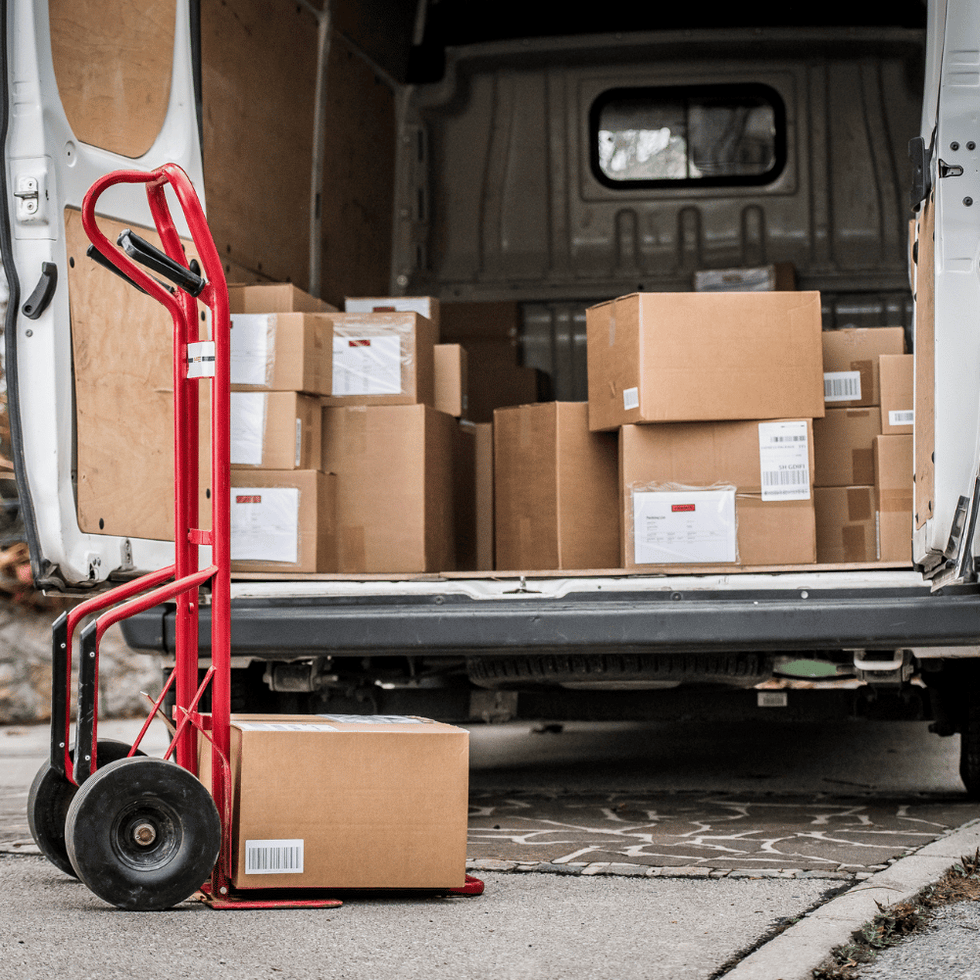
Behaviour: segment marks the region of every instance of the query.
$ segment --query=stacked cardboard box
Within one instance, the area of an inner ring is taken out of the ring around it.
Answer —
[[[745,567],[809,563],[815,561],[812,419],[823,415],[820,299],[815,292],[634,294],[588,309],[589,426],[596,432],[618,430],[621,564],[632,571],[672,565],[715,565]]]
[[[880,557],[882,561],[911,562],[910,544],[913,527],[913,436],[914,420],[913,397],[913,357],[909,355],[880,356],[879,365],[881,391],[882,435],[875,439],[875,499]]]
[[[889,391],[889,399],[902,396],[895,390],[893,359],[904,362],[905,337],[901,327],[830,330],[823,334],[825,417],[814,422],[817,531],[817,558],[822,563],[893,561],[900,559],[893,546],[881,547],[877,441],[884,431],[883,389]],[[903,555],[908,555],[910,534],[905,535]],[[911,471],[909,467],[908,484],[911,493]],[[911,373],[907,392],[911,395]],[[882,362],[885,370],[883,387]]]

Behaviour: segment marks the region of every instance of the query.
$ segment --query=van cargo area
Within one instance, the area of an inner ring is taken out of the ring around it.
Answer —
[[[234,371],[232,634],[234,711],[405,714],[458,720],[746,717],[776,709],[786,717],[930,719],[939,735],[962,734],[964,782],[980,795],[980,603],[974,554],[974,464],[946,429],[974,354],[958,358],[932,299],[935,199],[908,155],[924,124],[923,91],[936,84],[938,24],[917,1],[869,11],[840,3],[798,12],[776,3],[729,11],[583,8],[555,19],[510,3],[480,11],[457,1],[106,1],[82,21],[61,1],[38,14],[24,1],[11,14],[51,37],[35,51],[44,105],[55,105],[37,138],[10,116],[6,168],[47,181],[43,218],[23,217],[3,246],[12,295],[5,339],[19,480],[36,580],[49,590],[83,592],[164,564],[172,550],[170,324],[152,303],[87,259],[78,208],[90,178],[121,159],[149,168],[175,152],[200,187],[232,292]],[[33,337],[18,309],[45,247],[64,274],[42,337]],[[129,645],[173,654],[174,611],[163,605],[124,622]],[[148,225],[135,199],[120,199],[102,219],[108,232]],[[56,397],[38,395],[32,365],[43,356],[53,364]],[[200,643],[206,658],[210,624],[202,596]],[[976,407],[956,438],[974,442]]]

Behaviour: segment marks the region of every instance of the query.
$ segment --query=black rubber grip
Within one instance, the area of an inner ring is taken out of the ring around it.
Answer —
[[[129,257],[161,275],[192,296],[198,297],[206,285],[206,280],[171,258],[162,251],[127,228],[118,236],[117,243]]]

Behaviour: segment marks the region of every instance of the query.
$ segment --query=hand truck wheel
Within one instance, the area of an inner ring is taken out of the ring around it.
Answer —
[[[65,839],[65,826],[69,807],[79,788],[49,764],[45,763],[37,772],[29,792],[27,812],[30,831],[34,841],[43,855],[58,868],[73,877],[77,877],[68,855]],[[125,743],[112,740],[99,740],[97,744],[97,759],[100,767],[127,757],[132,748]],[[143,752],[137,751],[136,755],[145,756]]]
[[[195,776],[172,761],[144,757],[121,760],[100,768],[81,785],[69,808],[65,830],[68,854],[79,878],[101,899],[120,908],[135,911],[164,910],[188,898],[207,880],[219,855],[222,833],[218,811],[207,789]]]

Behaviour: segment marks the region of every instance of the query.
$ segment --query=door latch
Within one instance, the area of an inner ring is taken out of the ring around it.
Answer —
[[[16,209],[17,219],[21,221],[33,220],[39,216],[40,206],[40,187],[38,177],[24,174],[17,176],[14,195],[17,200]]]

